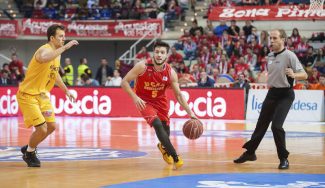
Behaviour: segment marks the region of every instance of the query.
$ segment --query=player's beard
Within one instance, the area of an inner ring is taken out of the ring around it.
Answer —
[[[158,63],[154,57],[154,60],[155,64],[159,66],[164,64],[167,58],[167,56],[163,61],[162,59],[162,63]]]

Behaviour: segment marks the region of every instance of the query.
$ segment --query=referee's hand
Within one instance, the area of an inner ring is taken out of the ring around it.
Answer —
[[[292,69],[290,68],[286,68],[285,70],[285,74],[290,77],[294,79],[295,77],[295,75]]]

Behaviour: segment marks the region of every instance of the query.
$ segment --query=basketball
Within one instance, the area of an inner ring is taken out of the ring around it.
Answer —
[[[197,119],[191,119],[187,121],[184,124],[183,128],[183,132],[184,136],[188,138],[193,140],[199,138],[203,133],[203,125],[201,121]]]

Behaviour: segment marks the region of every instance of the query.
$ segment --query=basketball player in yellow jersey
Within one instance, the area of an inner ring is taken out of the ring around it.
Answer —
[[[55,130],[55,116],[53,108],[47,93],[50,92],[54,85],[57,84],[65,93],[71,101],[75,100],[74,96],[70,93],[66,86],[63,82],[58,72],[60,65],[60,58],[62,53],[78,43],[75,39],[65,44],[65,31],[63,26],[54,24],[48,28],[47,33],[48,42],[37,50],[33,56],[29,64],[24,81],[19,85],[19,89],[17,93],[17,97],[18,103],[23,115],[25,125],[29,128],[35,126],[35,130],[30,137],[28,145],[22,147],[21,151],[23,154],[23,160],[27,163],[28,167],[40,167],[40,162],[36,155],[36,147],[50,134]]]

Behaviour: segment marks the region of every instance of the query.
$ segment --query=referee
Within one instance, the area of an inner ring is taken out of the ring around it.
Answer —
[[[285,47],[286,34],[284,30],[280,29],[271,31],[270,36],[272,52],[268,56],[268,79],[267,83],[270,88],[264,101],[262,107],[257,123],[256,127],[252,135],[250,140],[242,146],[247,150],[239,158],[234,160],[234,163],[243,163],[247,161],[256,161],[256,157],[255,152],[266,132],[272,120],[272,125],[271,127],[275,142],[280,163],[278,167],[280,169],[289,169],[289,164],[288,157],[289,153],[286,149],[285,134],[283,127],[284,122],[295,97],[293,86],[294,79],[299,80],[307,79],[307,75],[297,57],[294,53],[287,49]]]

